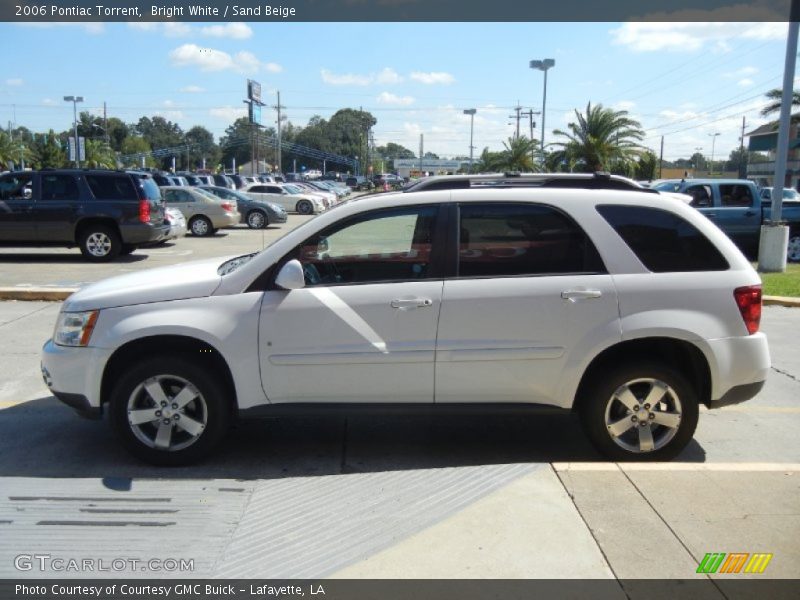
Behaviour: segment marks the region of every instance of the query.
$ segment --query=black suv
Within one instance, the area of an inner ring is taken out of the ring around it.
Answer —
[[[46,169],[39,171],[11,172],[0,176],[0,244],[6,246],[78,246],[86,259],[95,262],[106,262],[121,254],[128,254],[140,246],[152,244],[164,239],[169,231],[159,190],[150,173],[79,169]]]
[[[345,184],[349,187],[354,191],[368,191],[374,188],[374,184],[367,179],[366,177],[362,176],[351,176],[346,178]]]

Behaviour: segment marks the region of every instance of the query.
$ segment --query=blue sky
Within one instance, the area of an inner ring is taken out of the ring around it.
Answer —
[[[0,46],[6,59],[0,78],[0,124],[15,123],[35,131],[64,130],[72,123],[72,106],[61,99],[65,95],[83,95],[86,101],[78,108],[101,114],[104,100],[110,115],[132,123],[141,116],[159,114],[188,128],[199,123],[219,137],[236,117],[243,115],[246,78],[261,81],[265,103],[274,104],[277,89],[290,122],[303,126],[315,113],[327,118],[340,107],[365,108],[379,120],[373,132],[378,146],[390,141],[418,150],[420,132],[425,135],[425,149],[447,157],[469,152],[469,117],[462,114],[463,108],[475,108],[475,147],[497,149],[514,132],[513,106],[541,111],[543,74],[527,67],[530,59],[554,58],[557,64],[548,74],[546,141],[555,141],[551,129],[564,127],[588,101],[627,110],[644,125],[648,138],[644,143],[658,152],[661,135],[665,135],[665,158],[689,157],[698,147],[709,157],[713,132],[717,133],[715,157],[727,156],[739,143],[743,115],[749,130],[766,121],[758,113],[764,103],[763,92],[781,85],[785,49],[786,23],[671,23],[554,23],[173,23],[162,24],[0,24]],[[274,122],[275,113],[264,108],[264,122]]]

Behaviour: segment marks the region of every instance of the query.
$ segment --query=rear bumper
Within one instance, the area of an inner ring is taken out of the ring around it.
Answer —
[[[708,408],[720,408],[741,403],[751,399],[757,395],[764,387],[766,381],[762,381],[753,383],[740,385],[732,388],[721,398],[708,404]]]
[[[713,379],[710,407],[732,404],[748,400],[758,393],[766,380],[770,370],[771,364],[767,339],[763,333],[758,333],[751,336],[710,340],[708,342],[713,356],[716,360],[716,373],[712,373]]]
[[[123,243],[135,245],[143,245],[160,241],[168,237],[170,229],[169,224],[163,224],[155,225],[147,223],[120,225],[120,231]]]
[[[212,227],[216,229],[220,228],[233,227],[240,223],[241,217],[240,213],[238,211],[224,214],[225,215],[209,215],[212,223]]]

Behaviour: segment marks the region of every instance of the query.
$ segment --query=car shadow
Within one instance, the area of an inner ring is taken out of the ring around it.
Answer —
[[[253,480],[517,463],[584,462],[603,461],[586,439],[575,416],[567,412],[523,415],[350,416],[332,416],[242,420],[237,422],[213,456],[201,463],[187,467],[159,468],[142,463],[125,452],[115,438],[106,418],[103,422],[83,420],[52,396],[23,403],[0,411],[0,477],[112,478],[229,479]],[[698,443],[692,442],[677,460],[684,462],[703,462],[706,454]]]
[[[8,253],[4,252],[0,253],[0,263],[27,263],[46,264],[50,263],[58,265],[61,264],[84,264],[88,266],[95,264],[136,263],[148,259],[147,254],[140,254],[137,252],[145,252],[144,248],[131,254],[117,257],[108,263],[92,263],[83,258],[79,252],[72,254],[28,253]]]

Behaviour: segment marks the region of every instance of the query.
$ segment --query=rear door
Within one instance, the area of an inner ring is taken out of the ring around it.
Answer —
[[[80,176],[72,173],[53,173],[41,172],[40,177],[40,192],[37,199],[36,220],[37,235],[40,242],[59,242],[74,240],[74,226],[81,212]]]
[[[619,318],[616,290],[592,242],[576,222],[565,213],[551,206],[531,203],[464,203],[459,206],[459,218],[456,278],[445,280],[437,339],[435,398],[437,403],[470,403],[475,402],[569,404],[572,398],[562,400],[561,384],[574,378],[581,369],[583,358],[602,341],[619,334]]]
[[[167,206],[172,206],[179,209],[184,216],[187,222],[198,212],[198,204],[192,194],[185,190],[181,189],[163,189],[164,199]]]
[[[35,213],[34,174],[24,172],[15,172],[0,176],[0,241],[7,242],[19,241],[36,242]]]

